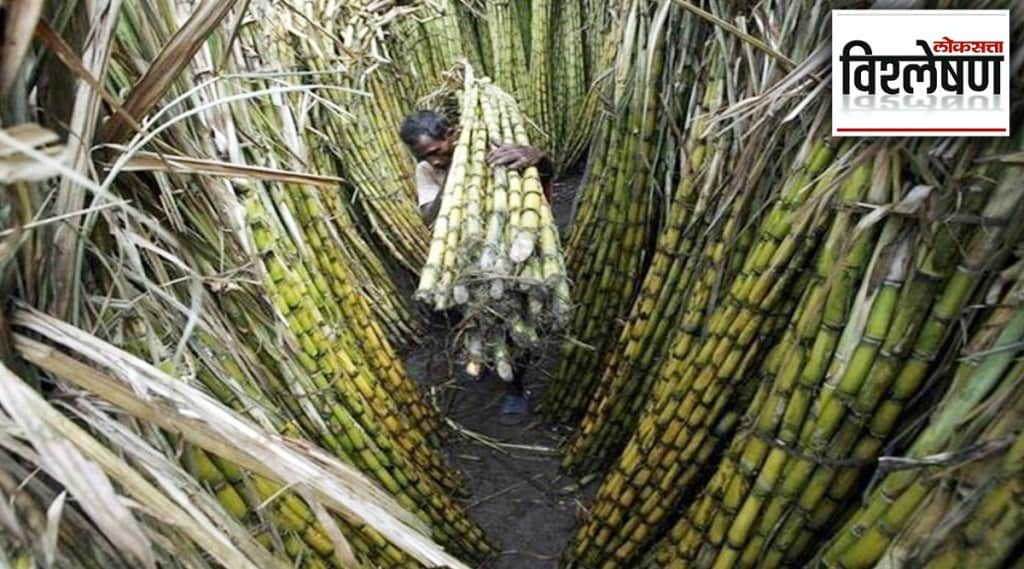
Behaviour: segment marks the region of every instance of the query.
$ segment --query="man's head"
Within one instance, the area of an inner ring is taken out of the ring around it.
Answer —
[[[420,110],[412,113],[405,117],[400,128],[400,135],[403,141],[419,161],[426,161],[434,167],[445,170],[449,167],[455,144],[456,133],[442,114],[432,111]]]

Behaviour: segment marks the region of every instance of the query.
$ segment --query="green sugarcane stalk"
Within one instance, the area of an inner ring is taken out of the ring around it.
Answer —
[[[620,59],[620,67],[629,64],[637,85],[627,91],[625,84],[625,72],[612,88],[618,101],[627,102],[628,110],[621,119],[610,119],[605,131],[609,142],[601,149],[605,158],[598,158],[594,171],[587,173],[583,188],[585,203],[569,239],[567,265],[580,292],[569,333],[576,337],[562,344],[558,368],[545,393],[542,411],[553,419],[568,422],[581,414],[610,347],[618,337],[621,329],[619,318],[626,314],[640,283],[640,271],[646,242],[648,217],[647,210],[650,205],[648,160],[649,142],[654,126],[654,87],[663,62],[664,36],[662,22],[666,5],[662,4],[650,20],[634,5],[628,18],[637,23],[627,26],[623,36],[636,38],[636,47]],[[597,189],[610,192],[602,197]]]
[[[651,527],[661,521],[686,485],[676,484],[678,475],[701,467],[693,464],[695,446],[708,435],[705,425],[717,418],[716,410],[735,393],[735,383],[728,378],[743,377],[743,363],[749,361],[751,345],[766,322],[765,311],[772,311],[786,295],[787,289],[813,248],[814,236],[826,219],[811,213],[815,208],[786,214],[811,196],[826,192],[847,166],[843,160],[826,169],[832,158],[832,148],[820,142],[805,154],[805,165],[794,172],[775,211],[762,224],[760,241],[748,256],[743,273],[732,286],[728,298],[711,316],[706,339],[695,343],[694,348],[674,352],[686,357],[668,362],[662,368],[652,401],[617,465],[601,487],[591,519],[578,530],[569,554],[584,566],[609,566],[627,561],[643,542],[627,544],[629,527]],[[629,492],[636,485],[640,492]]]
[[[708,174],[705,164],[707,153],[716,151],[718,146],[704,141],[700,133],[704,131],[699,122],[694,127],[682,161],[683,171],[668,214],[668,223],[659,236],[652,262],[630,316],[607,363],[582,420],[580,430],[567,450],[562,466],[581,472],[598,469],[612,457],[635,426],[637,412],[626,412],[627,408],[646,398],[650,388],[651,368],[662,356],[685,299],[695,302],[688,292],[697,270],[703,268],[703,263],[694,261],[691,253],[708,238],[709,198],[699,197],[699,192],[707,191],[709,185],[699,181]],[[705,120],[701,115],[719,105],[721,98],[720,81],[713,81],[703,90],[702,103],[691,113],[700,121]],[[734,217],[744,210],[738,206],[733,212]],[[717,67],[717,58],[711,57],[711,65]]]

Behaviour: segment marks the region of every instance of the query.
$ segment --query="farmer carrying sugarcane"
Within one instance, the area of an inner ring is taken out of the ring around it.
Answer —
[[[400,136],[417,161],[415,179],[420,210],[427,227],[432,226],[440,211],[443,190],[459,133],[442,114],[433,111],[419,110],[405,117],[400,127]],[[546,153],[535,146],[503,144],[492,148],[487,160],[489,166],[520,170],[535,166],[541,175],[545,198],[549,200],[553,170],[552,164]],[[525,364],[521,360],[515,362],[512,380],[506,383],[506,392],[502,403],[500,422],[507,425],[521,424],[528,415],[528,403],[524,383]]]

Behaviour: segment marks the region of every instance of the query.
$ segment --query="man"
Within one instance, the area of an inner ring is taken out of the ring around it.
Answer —
[[[400,127],[400,136],[417,160],[415,179],[419,206],[425,224],[431,228],[440,210],[444,185],[458,137],[458,132],[441,113],[419,110],[405,117]],[[503,167],[519,170],[534,166],[538,168],[544,188],[545,197],[550,200],[552,165],[545,153],[536,147],[519,145],[501,145],[491,151],[488,157],[488,164],[492,167]],[[523,379],[525,369],[521,362],[516,363],[513,381],[506,384],[506,393],[502,401],[500,423],[507,425],[521,424],[528,416],[528,405]]]

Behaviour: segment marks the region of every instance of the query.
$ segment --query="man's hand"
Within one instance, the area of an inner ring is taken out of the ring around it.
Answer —
[[[488,157],[488,165],[492,167],[504,167],[515,170],[519,170],[538,165],[547,158],[544,152],[538,148],[533,146],[507,144],[503,144],[492,150]]]

